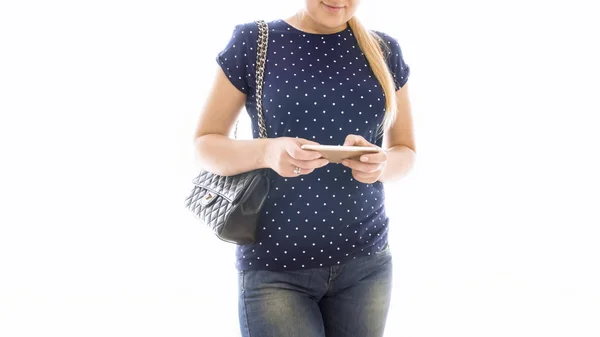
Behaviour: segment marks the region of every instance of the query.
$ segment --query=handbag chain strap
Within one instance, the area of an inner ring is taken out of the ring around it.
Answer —
[[[262,100],[263,92],[264,72],[266,64],[267,49],[268,43],[268,25],[264,20],[255,21],[258,26],[257,57],[256,64],[256,88],[255,93],[256,99],[257,115],[259,131],[259,138],[267,138],[267,134],[266,125],[263,112]],[[235,126],[234,137],[237,138],[238,121]]]

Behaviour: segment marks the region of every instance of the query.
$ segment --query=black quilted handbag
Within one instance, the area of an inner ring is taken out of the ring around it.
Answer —
[[[209,227],[219,239],[227,242],[239,244],[255,243],[258,222],[261,210],[270,189],[267,169],[258,169],[231,176],[222,176],[203,170],[193,181],[193,187],[191,192],[185,200],[185,206],[194,213],[201,222]],[[268,27],[265,21],[256,21],[258,28],[257,58],[256,67],[256,99],[258,118],[259,134],[260,138],[267,138],[267,135],[262,107],[262,91],[268,41]]]

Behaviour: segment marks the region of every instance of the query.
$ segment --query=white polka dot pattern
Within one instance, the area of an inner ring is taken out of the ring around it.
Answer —
[[[299,137],[330,145],[342,144],[348,134],[359,134],[372,143],[381,146],[382,138],[377,136],[377,129],[383,120],[385,97],[350,28],[335,34],[311,34],[300,31],[281,20],[269,22],[269,42],[263,92],[264,112],[269,137]],[[254,269],[289,270],[338,265],[360,256],[368,256],[382,248],[387,242],[389,220],[385,213],[385,195],[382,183],[364,184],[354,180],[349,169],[337,164],[330,164],[309,174],[294,178],[284,178],[271,171],[271,191],[264,206],[256,244],[237,246],[236,267],[240,270]],[[232,84],[247,95],[246,108],[252,120],[254,137],[258,137],[254,92],[255,49],[257,32],[255,23],[237,25],[228,44],[217,56],[217,61]],[[390,49],[386,53],[388,64],[398,89],[406,83],[410,70],[404,61],[398,41],[383,33],[377,32]]]

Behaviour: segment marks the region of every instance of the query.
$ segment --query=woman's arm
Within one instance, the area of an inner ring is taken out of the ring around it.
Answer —
[[[262,139],[244,140],[238,140],[232,139],[228,136],[246,101],[246,95],[231,84],[222,70],[218,69],[217,74],[207,100],[200,114],[194,137],[196,157],[203,168],[216,174],[228,176],[259,168],[265,168],[264,155],[267,141]]]
[[[219,175],[229,176],[260,168],[271,168],[282,176],[288,177],[299,176],[293,173],[296,166],[302,168],[301,174],[309,174],[315,169],[325,165],[329,162],[324,159],[319,159],[320,155],[316,152],[303,150],[299,147],[304,144],[318,144],[314,142],[299,138],[282,137],[265,139],[237,140],[229,138],[230,131],[246,101],[246,95],[236,88],[229,80],[223,71],[219,69],[208,98],[201,112],[194,137],[194,142],[196,157],[204,169]]]
[[[387,161],[382,174],[378,180],[382,182],[389,182],[398,180],[405,176],[413,167],[416,159],[416,150],[410,101],[408,91],[408,84],[405,84],[402,88],[396,91],[397,103],[397,115],[395,121],[390,129],[386,133],[384,141],[384,148],[387,154]]]

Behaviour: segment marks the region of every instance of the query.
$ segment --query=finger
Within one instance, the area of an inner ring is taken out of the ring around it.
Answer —
[[[304,150],[298,146],[296,146],[286,149],[289,155],[294,159],[307,161],[308,160],[313,160],[318,159],[322,157],[320,153],[316,151],[306,150]]]
[[[294,177],[292,176],[305,175],[312,173],[315,170],[312,168],[303,168],[301,167],[300,173],[295,173],[296,167],[298,166],[294,165],[290,165],[287,171],[288,175],[289,176]]]
[[[385,163],[387,160],[387,154],[383,151],[379,151],[379,152],[371,154],[366,154],[361,156],[360,159],[361,162],[370,163]]]
[[[379,164],[363,163],[353,160],[345,160],[341,162],[345,166],[357,171],[367,173],[372,173],[377,171],[382,168],[380,167],[383,165]]]
[[[358,181],[370,183],[374,181],[374,177],[373,174],[365,173],[363,172],[353,171],[353,177]]]
[[[353,176],[356,178],[361,179],[367,179],[373,174],[358,171],[354,170],[353,172]]]
[[[330,162],[329,161],[325,159],[309,160],[310,161],[298,160],[293,158],[289,158],[289,162],[293,165],[304,169],[313,169],[322,167],[328,164]]]
[[[351,134],[346,137],[345,143],[344,141],[344,146],[364,146],[373,145],[367,141],[362,136],[353,134]]]

